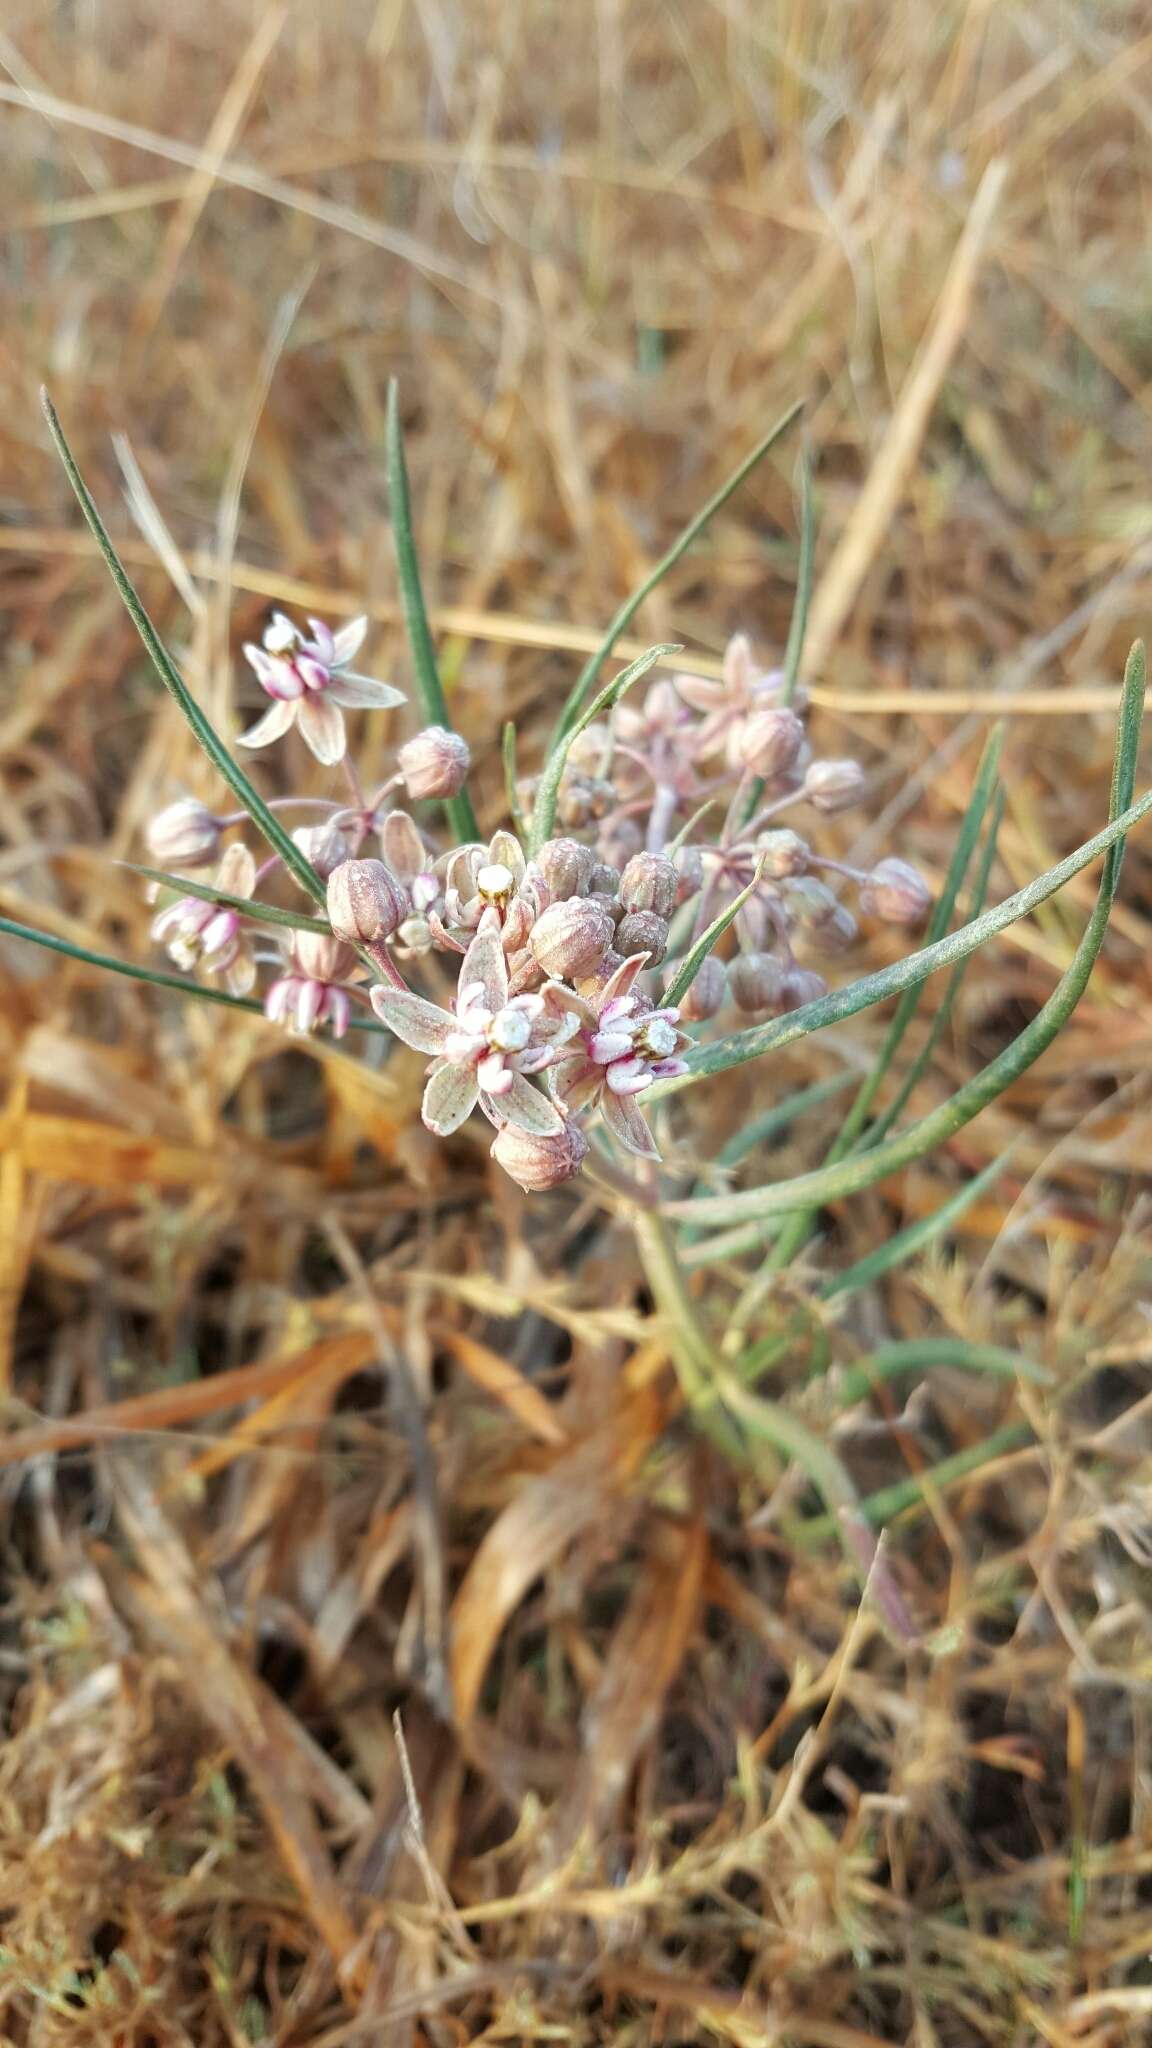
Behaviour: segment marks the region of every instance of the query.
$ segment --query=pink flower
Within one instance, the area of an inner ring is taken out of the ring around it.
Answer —
[[[308,1035],[324,1023],[330,1024],[333,1036],[340,1039],[347,1032],[350,1016],[350,997],[345,983],[358,964],[354,950],[337,938],[311,933],[296,933],[292,938],[289,955],[289,971],[271,984],[263,1001],[266,1018],[282,1024],[294,1035]]]
[[[152,920],[151,937],[164,945],[171,960],[186,973],[201,965],[210,973],[223,975],[231,994],[246,995],[255,983],[256,969],[249,933],[243,924],[241,912],[228,905],[185,894],[167,906]],[[249,848],[236,842],[227,848],[212,884],[226,896],[251,897],[256,887],[256,866]]]
[[[433,869],[433,860],[413,820],[406,812],[396,810],[378,820],[379,837],[384,861],[408,892],[411,910],[397,930],[397,957],[408,958],[431,951],[435,942],[428,915],[442,902],[442,883]]]
[[[713,679],[679,674],[674,679],[676,690],[685,703],[704,715],[695,735],[695,745],[701,756],[713,753],[728,742],[730,746],[729,766],[736,767],[736,732],[746,718],[778,705],[784,679],[782,670],[763,672],[756,667],[748,636],[738,633],[729,640],[724,653],[722,677]]]
[[[551,1065],[559,1046],[575,1028],[575,1022],[534,993],[509,998],[509,979],[498,914],[494,909],[485,915],[463,958],[454,1008],[449,1012],[413,993],[377,985],[370,994],[379,1018],[407,1045],[434,1055],[421,1109],[426,1126],[439,1136],[456,1131],[477,1104],[497,1129],[508,1123],[543,1137],[563,1130],[563,1119],[549,1099],[531,1086],[528,1077]]]
[[[342,760],[346,750],[345,726],[341,708],[387,708],[404,702],[403,694],[392,686],[357,673],[349,666],[361,647],[367,630],[367,618],[359,617],[334,633],[314,617],[308,620],[313,636],[309,640],[285,614],[277,612],[264,632],[262,645],[245,644],[243,651],[273,705],[257,723],[239,738],[239,744],[252,748],[264,747],[284,735],[295,722],[314,756],[327,766]]]
[[[628,1151],[657,1160],[660,1156],[636,1100],[655,1080],[685,1073],[687,1064],[678,1055],[690,1041],[679,1029],[679,1010],[673,1007],[653,1009],[632,988],[648,957],[642,954],[625,959],[594,998],[581,997],[557,982],[548,984],[543,992],[546,1001],[576,1018],[577,1036],[559,1051],[552,1086],[569,1110],[596,1103],[608,1127]]]

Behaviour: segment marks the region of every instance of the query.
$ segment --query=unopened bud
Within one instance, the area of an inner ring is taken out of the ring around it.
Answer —
[[[779,1009],[788,1013],[798,1010],[823,997],[828,991],[828,983],[818,972],[793,964],[785,973],[779,999]]]
[[[859,901],[863,914],[900,926],[913,927],[923,922],[931,903],[931,895],[924,879],[915,868],[895,856],[881,861],[860,889]]]
[[[598,859],[592,870],[586,893],[598,896],[606,895],[614,898],[618,897],[621,878],[619,869],[604,861]]]
[[[805,950],[814,952],[819,956],[835,956],[849,950],[856,942],[859,936],[857,920],[847,906],[837,902],[831,911],[808,925],[805,934]]]
[[[811,857],[810,846],[798,835],[787,827],[764,832],[756,841],[764,875],[774,880],[806,873]]]
[[[751,1014],[775,1008],[779,1005],[786,972],[775,954],[760,951],[740,954],[730,966],[730,983],[733,998],[738,1008]]]
[[[327,888],[327,913],[335,935],[354,944],[371,944],[389,938],[408,915],[411,907],[408,893],[384,862],[376,858],[344,860],[329,876]]]
[[[532,927],[529,943],[535,958],[546,974],[557,979],[567,979],[590,974],[613,942],[613,923],[603,907],[586,897],[575,897],[548,907]]]
[[[766,780],[772,780],[785,773],[795,764],[805,739],[804,724],[790,708],[779,706],[756,711],[743,722],[738,743],[740,757],[747,768]]]
[[[441,726],[431,726],[422,730],[399,748],[397,759],[409,798],[415,800],[453,797],[462,789],[468,773],[471,759],[468,744],[461,736]]]
[[[292,951],[295,964],[304,977],[313,981],[325,983],[343,981],[354,971],[358,963],[352,947],[337,937],[308,932],[295,932],[292,941]]]
[[[218,853],[222,829],[221,821],[204,805],[194,798],[185,798],[172,803],[149,822],[145,835],[148,849],[163,868],[203,866],[214,861]]]
[[[614,941],[616,947],[625,958],[643,952],[649,956],[648,965],[654,967],[662,963],[666,953],[669,929],[667,919],[652,910],[629,911],[617,926]]]
[[[704,875],[704,865],[702,852],[699,846],[690,844],[680,847],[672,858],[677,872],[678,882],[677,899],[681,904],[697,893],[703,885]]]
[[[297,828],[292,834],[293,841],[319,875],[326,881],[337,867],[351,858],[352,844],[346,833],[336,824],[323,823]]]
[[[681,1019],[690,1022],[700,1022],[714,1017],[724,1005],[728,995],[728,976],[724,963],[710,954],[703,961],[687,991],[681,998],[679,1004]]]
[[[553,899],[558,902],[590,893],[591,878],[597,864],[595,851],[590,847],[570,837],[556,837],[545,842],[535,859]]]
[[[580,828],[605,815],[618,800],[617,793],[611,784],[601,778],[579,771],[568,771],[562,783],[557,805],[557,814],[562,824],[571,828]]]
[[[812,762],[807,769],[802,787],[802,794],[822,813],[831,814],[852,807],[863,794],[865,783],[864,771],[858,762],[850,760]]]
[[[499,1132],[491,1149],[493,1157],[525,1192],[547,1192],[577,1175],[588,1151],[588,1141],[579,1125],[569,1119],[561,1131],[545,1135],[529,1132],[511,1123],[506,1124]]]
[[[676,907],[679,879],[674,863],[663,855],[649,852],[639,852],[630,859],[621,875],[619,897],[627,912],[652,912],[665,921]]]
[[[817,926],[834,917],[840,901],[829,887],[811,875],[789,879],[781,893],[791,920],[809,926]]]

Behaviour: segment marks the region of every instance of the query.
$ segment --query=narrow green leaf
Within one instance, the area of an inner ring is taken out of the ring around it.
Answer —
[[[784,665],[784,680],[781,696],[782,703],[790,705],[798,682],[805,640],[813,586],[816,528],[811,455],[806,445],[800,452],[800,479],[801,532],[797,587],[790,622]]]
[[[20,939],[95,968],[188,997],[221,1005],[259,1016],[263,1016],[263,1005],[259,1000],[235,996],[226,991],[198,983],[187,978],[142,966],[87,948],[6,917],[0,917],[0,935]],[[352,1017],[349,1029],[390,1037],[385,1027],[373,1019]]]
[[[182,678],[133,587],[78,468],[47,391],[42,391],[41,400],[49,430],[81,510],[107,565],[117,589],[159,678],[174,698],[201,746],[288,870],[315,901],[325,900],[325,885],[226,748]]]
[[[1052,1384],[1052,1375],[1042,1366],[1018,1352],[1001,1347],[974,1343],[954,1335],[898,1341],[878,1348],[868,1358],[837,1376],[835,1394],[840,1406],[847,1408],[866,1398],[876,1385],[909,1372],[924,1372],[936,1367],[951,1367],[1013,1380],[1024,1379],[1036,1384]]]
[[[176,896],[191,896],[233,909],[256,922],[331,936],[331,926],[327,921],[253,900],[225,893],[211,884],[130,862],[117,863],[131,872],[171,890]]]
[[[922,1505],[929,1493],[941,1493],[969,1478],[977,1476],[983,1467],[1034,1441],[1033,1430],[1024,1422],[1004,1426],[975,1445],[969,1446],[940,1461],[925,1474],[897,1482],[862,1499],[858,1510],[873,1527],[885,1525],[907,1510]],[[789,1532],[799,1546],[809,1549],[840,1533],[835,1515],[827,1514],[793,1522]]]
[[[516,836],[523,843],[528,839],[528,825],[518,796],[517,747],[516,727],[512,721],[505,721],[502,735],[502,759],[507,807]]]
[[[682,651],[678,644],[662,644],[650,648],[616,676],[597,696],[553,745],[541,774],[534,797],[530,843],[531,851],[535,854],[551,835],[562,777],[570,750],[577,737],[605,711],[613,707],[633,683],[645,675],[659,661]]]
[[[803,408],[803,401],[797,401],[752,450],[727,480],[683,530],[670,549],[617,612],[597,650],[586,663],[564,705],[553,739],[553,747],[569,732],[579,715],[587,697],[595,687],[603,664],[611,655],[617,639],[627,630],[640,606],[681,558],[739,486],[794,422]]]
[[[394,543],[401,594],[417,692],[426,722],[452,730],[452,722],[441,682],[435,650],[424,600],[413,527],[411,500],[399,410],[398,386],[394,378],[388,386],[386,414],[386,472]],[[458,842],[476,842],[480,835],[471,800],[466,789],[443,801],[450,828]]]
[[[861,1290],[909,1259],[948,1231],[950,1227],[998,1178],[1007,1166],[1011,1153],[1006,1151],[963,1186],[945,1203],[898,1232],[865,1258],[830,1278],[819,1290],[821,1298],[830,1299]]]
[[[666,1006],[677,1006],[699,972],[700,967],[732,923],[745,903],[760,885],[762,862],[750,881],[707,928],[678,965],[676,973],[664,992],[661,1001]]]
[[[1145,683],[1144,646],[1137,642],[1127,666],[1112,785],[1112,824],[1097,839],[1097,851],[1104,841],[1107,851],[1096,903],[1071,964],[1038,1015],[998,1057],[943,1104],[904,1133],[869,1152],[774,1187],[668,1204],[664,1213],[694,1221],[733,1224],[787,1210],[806,1209],[861,1191],[951,1137],[1018,1078],[1051,1043],[1078,1004],[1104,940],[1122,863],[1124,839],[1133,822],[1152,808],[1152,794],[1127,808],[1134,781]],[[940,943],[946,948],[966,934],[959,933]]]

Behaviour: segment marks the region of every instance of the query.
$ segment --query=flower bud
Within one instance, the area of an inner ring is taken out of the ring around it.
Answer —
[[[755,1013],[775,1008],[779,1005],[786,973],[775,954],[760,951],[740,954],[730,966],[730,980],[732,995],[737,1007],[746,1012]]]
[[[600,778],[581,771],[568,771],[564,776],[557,803],[557,814],[561,823],[567,827],[578,829],[605,815],[617,801],[617,793],[611,784]]]
[[[169,805],[149,822],[145,835],[148,849],[162,867],[197,867],[213,862],[218,854],[222,829],[221,821],[204,805],[194,798],[186,798]]]
[[[556,837],[545,842],[535,859],[553,899],[558,902],[590,893],[591,878],[597,864],[594,849],[572,838]]]
[[[575,977],[577,992],[594,1002],[611,977],[623,963],[623,956],[612,946],[587,973]]]
[[[587,893],[598,896],[618,897],[621,878],[619,869],[605,861],[597,860],[592,870],[587,889]]]
[[[728,992],[728,976],[724,963],[713,954],[705,958],[691,984],[679,1003],[681,1018],[689,1022],[700,1022],[714,1017],[724,1005]]]
[[[805,950],[815,952],[819,956],[835,956],[849,950],[859,938],[859,928],[853,913],[844,905],[837,902],[830,912],[807,925],[804,935]]]
[[[295,964],[301,974],[308,979],[320,983],[337,982],[347,978],[355,969],[358,963],[353,948],[337,937],[308,932],[295,932],[292,939],[292,952]]]
[[[585,897],[575,897],[549,906],[532,927],[529,943],[537,962],[550,977],[566,979],[591,973],[613,941],[613,922],[602,906]]]
[[[704,881],[704,867],[702,851],[699,846],[690,844],[679,848],[673,858],[678,878],[677,902],[683,903],[698,892]]]
[[[649,852],[639,852],[630,859],[623,871],[620,882],[619,897],[627,912],[652,912],[665,921],[676,907],[679,879],[674,863],[664,856]]]
[[[740,757],[744,765],[760,778],[772,780],[785,773],[795,764],[805,738],[804,724],[790,707],[777,706],[756,711],[742,723],[738,744]]]
[[[526,1192],[545,1192],[560,1185],[577,1174],[588,1151],[588,1141],[579,1125],[569,1119],[561,1131],[546,1135],[529,1132],[511,1123],[506,1124],[499,1132],[491,1148],[492,1155],[510,1176]]]
[[[807,769],[801,791],[819,812],[830,814],[850,808],[859,800],[864,790],[865,780],[864,772],[859,763],[853,760],[815,761]]]
[[[899,926],[913,927],[922,922],[931,904],[931,896],[926,882],[916,869],[898,858],[892,857],[881,861],[861,887],[859,899],[861,911],[865,914]]]
[[[340,864],[349,860],[352,854],[352,843],[340,826],[333,823],[323,823],[297,828],[292,834],[293,841],[321,877],[326,881]]]
[[[468,744],[461,736],[440,726],[431,726],[419,732],[398,749],[397,761],[410,800],[453,797],[462,789],[469,770],[471,759]]]
[[[809,844],[787,827],[765,832],[759,836],[756,842],[759,855],[763,863],[762,872],[767,877],[778,879],[805,874],[809,864],[811,855]]]
[[[828,984],[824,977],[815,971],[794,964],[785,973],[779,1000],[779,1008],[785,1012],[793,1012],[822,997],[828,992]]]
[[[411,907],[407,892],[383,861],[367,858],[346,860],[334,869],[327,882],[327,912],[335,937],[357,944],[371,944],[390,937],[407,916]]]
[[[582,729],[573,739],[568,752],[567,764],[571,769],[584,771],[591,775],[599,774],[606,759],[610,757],[613,740],[612,731],[607,722],[600,720]]]
[[[669,928],[666,918],[651,910],[629,911],[616,928],[614,945],[625,958],[640,953],[649,954],[648,965],[654,967],[660,965],[666,954]]]
[[[808,926],[816,926],[833,918],[840,901],[829,887],[814,877],[808,875],[789,880],[781,892],[792,920]]]

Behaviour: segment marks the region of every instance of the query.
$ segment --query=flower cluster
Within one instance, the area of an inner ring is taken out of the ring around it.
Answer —
[[[744,635],[730,641],[720,677],[663,676],[572,744],[558,795],[555,832],[531,856],[513,832],[498,829],[488,841],[437,847],[396,797],[415,803],[458,796],[471,766],[466,741],[434,725],[401,743],[390,780],[367,796],[348,760],[344,710],[398,706],[402,692],[351,669],[367,630],[362,618],[334,632],[314,618],[305,632],[279,612],[245,654],[272,705],[242,743],[260,748],[296,729],[319,762],[345,769],[346,798],[281,797],[278,802],[320,812],[291,835],[326,887],[325,922],[286,920],[258,895],[281,871],[275,853],[259,868],[241,839],[224,840],[238,822],[182,797],[151,821],[148,846],[165,871],[216,868],[210,884],[173,881],[152,930],[182,970],[222,977],[231,993],[248,994],[264,965],[274,970],[263,999],[265,1015],[294,1033],[380,1027],[429,1058],[422,1118],[436,1135],[450,1136],[477,1107],[496,1129],[492,1156],[527,1190],[551,1188],[578,1172],[590,1149],[585,1126],[597,1117],[611,1141],[644,1162],[660,1158],[643,1103],[654,1083],[683,1074],[690,1032],[729,1006],[759,1018],[803,1005],[826,989],[820,962],[854,943],[859,915],[909,928],[923,919],[930,898],[921,876],[896,857],[863,871],[814,845],[812,825],[860,801],[866,780],[856,761],[817,759],[807,738],[803,693],[790,693],[780,671],[760,672]],[[662,1002],[657,971],[682,959],[740,895],[740,908],[677,1005]],[[525,784],[518,797],[530,814],[537,785]],[[445,970],[456,977],[452,994],[438,1001]]]

